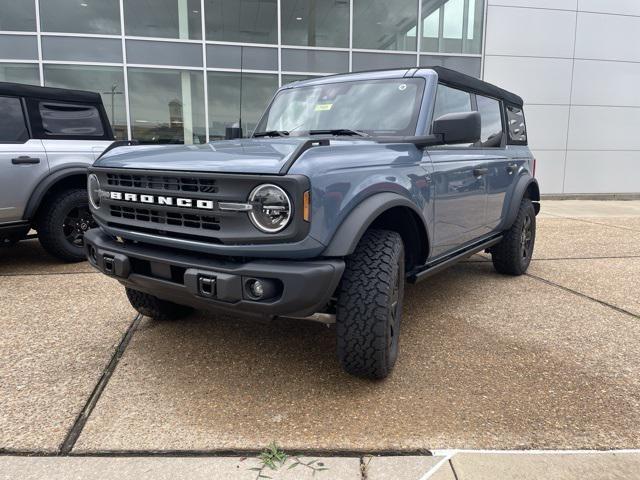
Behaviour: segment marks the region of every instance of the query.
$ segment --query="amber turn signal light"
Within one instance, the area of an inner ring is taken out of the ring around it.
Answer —
[[[310,221],[310,191],[305,191],[303,195],[303,219],[308,222]]]

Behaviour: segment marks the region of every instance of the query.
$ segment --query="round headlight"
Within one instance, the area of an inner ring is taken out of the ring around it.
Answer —
[[[100,205],[100,184],[98,178],[95,174],[89,174],[88,179],[87,187],[89,200],[94,209],[99,209]]]
[[[268,233],[275,233],[284,229],[290,221],[292,213],[292,207],[290,199],[284,190],[276,185],[269,184],[265,184],[257,187],[252,191],[249,197],[249,203],[251,203],[253,208],[249,212],[249,216],[253,224],[262,231]]]

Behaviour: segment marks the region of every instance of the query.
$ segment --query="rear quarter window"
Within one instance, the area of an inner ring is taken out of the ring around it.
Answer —
[[[509,143],[519,145],[527,145],[528,141],[527,135],[526,124],[523,109],[518,107],[507,105],[506,108],[506,115],[508,126]]]
[[[96,107],[92,105],[88,105],[47,101],[39,101],[38,108],[42,123],[42,128],[43,132],[46,137],[63,137],[67,138],[72,137],[103,137],[105,133],[100,113]]]

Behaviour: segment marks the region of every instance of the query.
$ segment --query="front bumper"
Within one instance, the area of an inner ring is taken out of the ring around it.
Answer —
[[[333,259],[306,261],[284,260],[260,260],[238,261],[234,259],[206,256],[185,251],[133,243],[119,243],[99,229],[92,229],[84,235],[85,250],[90,264],[102,272],[117,279],[125,286],[177,303],[200,309],[223,310],[228,312],[262,316],[307,316],[322,310],[329,301],[339,282],[344,270],[344,261]],[[251,299],[246,285],[255,279],[263,279],[275,286],[275,292],[271,298],[264,300]]]

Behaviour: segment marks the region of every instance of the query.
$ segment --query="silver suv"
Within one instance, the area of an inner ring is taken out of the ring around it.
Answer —
[[[42,245],[49,253],[65,261],[80,261],[86,258],[83,252],[83,234],[94,225],[87,203],[86,182],[87,168],[113,143],[114,137],[100,95],[96,93],[0,82],[0,245],[9,245],[27,237],[29,230],[36,229]]]

